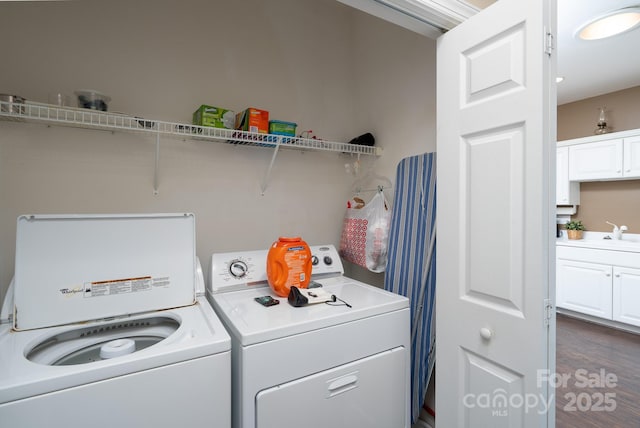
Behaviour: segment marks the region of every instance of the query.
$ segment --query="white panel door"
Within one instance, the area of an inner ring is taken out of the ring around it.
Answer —
[[[638,326],[640,326],[640,269],[627,268],[621,267],[613,267],[613,320]]]
[[[548,306],[549,292],[554,291],[555,225],[555,103],[555,53],[548,46],[551,34],[555,34],[556,5],[554,0],[534,1],[500,0],[438,39],[437,70],[438,235],[437,258],[436,408],[439,427],[554,427],[553,397],[546,382],[538,383],[540,371],[554,370],[554,319]]]

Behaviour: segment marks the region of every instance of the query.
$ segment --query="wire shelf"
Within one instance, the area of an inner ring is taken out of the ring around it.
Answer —
[[[355,145],[347,143],[278,135],[254,133],[250,132],[154,120],[116,113],[79,108],[65,107],[33,102],[20,103],[0,101],[0,119],[11,121],[38,122],[53,125],[104,130],[154,134],[177,138],[203,140],[261,147],[276,147],[289,149],[340,152],[341,153],[379,156],[383,150],[379,147]]]

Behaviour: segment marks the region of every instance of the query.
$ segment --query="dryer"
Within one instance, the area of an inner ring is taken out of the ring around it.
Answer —
[[[234,428],[300,427],[319,428],[333,427],[410,428],[409,404],[410,376],[410,310],[407,298],[344,276],[344,270],[338,253],[333,245],[311,246],[313,263],[312,286],[321,286],[323,294],[336,297],[321,303],[299,307],[292,306],[287,299],[278,297],[268,286],[266,271],[267,250],[212,254],[207,296],[232,338],[232,424]],[[278,300],[279,304],[267,307],[255,300],[265,296]]]
[[[195,250],[195,220],[193,214],[150,214],[144,215],[44,216],[40,215],[20,216],[17,223],[15,275],[3,306],[3,322],[0,326],[0,420],[3,426],[28,427],[47,426],[71,428],[98,427],[102,428],[143,426],[164,427],[231,427],[230,381],[230,337],[204,296],[204,283]]]

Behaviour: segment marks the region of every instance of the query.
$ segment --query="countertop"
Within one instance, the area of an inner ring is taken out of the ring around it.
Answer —
[[[556,239],[556,245],[561,246],[601,249],[616,251],[633,252],[640,253],[640,234],[623,233],[621,240],[606,239],[606,237],[612,237],[612,233],[602,232],[597,232],[585,231],[583,234],[583,239],[577,240],[569,240],[566,236],[566,234],[563,230],[563,236]]]

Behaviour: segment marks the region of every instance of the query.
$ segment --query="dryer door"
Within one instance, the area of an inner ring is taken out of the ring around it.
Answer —
[[[261,391],[257,394],[256,401],[257,428],[265,427],[296,428],[302,426],[310,428],[349,428],[361,426],[371,428],[398,428],[407,426],[408,386],[405,381],[407,350],[400,347],[394,349]]]

